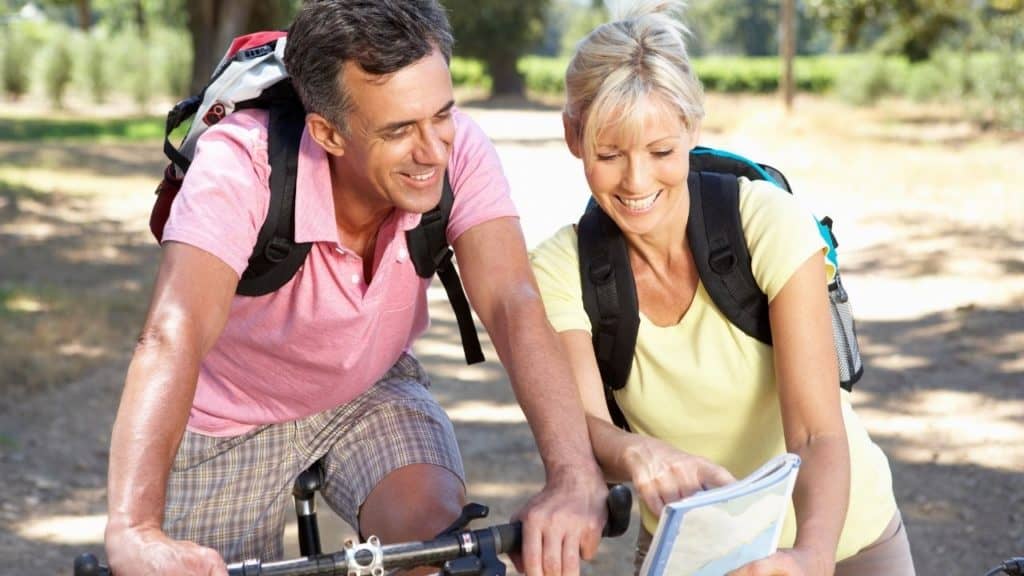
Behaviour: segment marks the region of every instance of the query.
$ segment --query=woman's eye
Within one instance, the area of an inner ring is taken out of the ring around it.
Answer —
[[[596,157],[599,161],[610,161],[616,159],[619,155],[615,153],[611,153],[609,154],[597,154]]]
[[[662,158],[667,157],[673,154],[674,150],[672,148],[668,150],[663,150],[653,151],[652,153],[655,157]]]

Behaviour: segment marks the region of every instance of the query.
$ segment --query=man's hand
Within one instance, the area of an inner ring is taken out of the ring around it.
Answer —
[[[632,445],[627,448],[624,458],[631,479],[641,499],[653,514],[659,515],[665,505],[691,495],[698,491],[728,484],[735,481],[734,477],[724,468],[706,459],[683,452],[660,440],[649,437],[635,435]]]
[[[139,528],[114,532],[108,531],[106,538],[106,551],[112,574],[119,576],[148,576],[157,575],[178,576],[184,574],[200,576],[228,576],[224,560],[215,550],[203,547],[191,542],[173,540],[157,528]]]
[[[606,503],[608,490],[595,464],[592,470],[568,470],[561,474],[552,475],[543,490],[532,498],[514,517],[523,522],[522,557],[513,557],[516,569],[530,576],[577,576],[580,572],[580,559],[589,560],[596,554],[607,517]]]
[[[747,564],[734,571],[730,572],[727,576],[822,576],[833,573],[827,567],[829,563],[819,556],[808,550],[794,549],[780,549],[774,554],[764,559]]]

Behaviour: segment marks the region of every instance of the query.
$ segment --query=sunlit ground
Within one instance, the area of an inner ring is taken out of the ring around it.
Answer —
[[[1024,197],[1014,186],[1024,179],[1024,142],[977,135],[961,123],[942,123],[923,137],[903,124],[873,118],[878,112],[850,110],[814,100],[801,101],[807,114],[789,117],[759,100],[712,98],[704,138],[706,144],[727,147],[784,168],[798,196],[818,213],[833,216],[840,241],[840,256],[856,317],[868,330],[861,342],[868,357],[868,381],[852,395],[857,413],[894,462],[908,466],[973,467],[996,474],[1018,475],[1024,468],[1024,336],[1019,313],[1024,303]],[[431,333],[415,347],[434,379],[434,389],[455,423],[466,451],[471,497],[492,505],[492,521],[502,521],[538,489],[543,476],[528,441],[526,426],[500,368],[491,363],[466,367],[458,335],[441,289],[429,293],[435,318]],[[60,221],[85,225],[98,219],[126,221],[143,239],[153,188],[162,165],[157,147],[141,158],[137,149],[119,172],[101,169],[108,160],[86,155],[76,162],[72,153],[48,146],[36,151],[0,142],[0,155],[32,160],[0,164],[0,181],[45,191],[59,191],[72,197],[70,204],[54,207],[32,197],[19,200],[26,217],[16,221],[0,221],[0,233],[16,233],[28,242],[42,242],[60,233]],[[560,142],[561,126],[557,111],[515,112],[470,109],[499,147],[530,247],[577,218],[588,198],[581,167]],[[105,515],[40,514],[13,524],[17,536],[35,542],[94,547],[101,544]],[[965,493],[941,498],[924,491],[904,508],[911,527],[916,519],[952,526],[964,523],[973,495]],[[108,246],[104,251],[70,243],[59,248],[69,262],[97,259],[114,263],[131,259],[120,247]],[[5,305],[24,313],[44,314],[51,305],[47,299],[21,293]],[[322,506],[325,545],[338,542],[352,533]],[[486,443],[512,447],[509,453],[484,459]],[[629,542],[607,542],[608,554],[625,557]],[[139,294],[139,280],[117,279],[125,294]],[[67,353],[85,355],[96,352],[84,344]],[[295,555],[293,525],[284,540]],[[1009,546],[1008,534],[993,534],[1002,547]],[[922,379],[920,386],[903,381],[904,373]],[[999,316],[1012,314],[1014,323],[999,325]],[[485,341],[485,354],[494,361],[494,349]],[[973,566],[949,573],[973,573]],[[898,394],[882,388],[899,384]],[[1001,381],[995,394],[989,381]],[[621,573],[606,568],[596,574]],[[952,468],[935,468],[936,475]]]

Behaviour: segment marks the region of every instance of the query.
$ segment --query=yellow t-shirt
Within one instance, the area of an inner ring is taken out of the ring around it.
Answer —
[[[626,386],[614,394],[633,432],[663,439],[681,450],[707,458],[727,468],[737,479],[747,475],[767,460],[786,451],[775,377],[772,348],[750,337],[725,318],[700,282],[691,306],[676,326],[658,327],[642,314],[632,369]],[[754,278],[770,300],[776,296],[794,272],[812,253],[826,249],[812,216],[791,195],[768,183],[740,178],[740,216],[751,256]],[[846,521],[837,550],[838,561],[846,558],[878,539],[896,511],[887,457],[870,438],[850,406],[847,392],[841,392],[841,401],[851,458],[851,492]],[[568,225],[533,251],[531,258],[550,321],[556,331],[579,330],[590,332],[590,323],[582,303],[576,231]],[[779,546],[791,547],[795,538],[795,515],[791,504]],[[657,519],[644,507],[644,526],[653,533],[657,525]]]

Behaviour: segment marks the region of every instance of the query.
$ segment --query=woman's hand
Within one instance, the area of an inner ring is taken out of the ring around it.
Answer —
[[[699,491],[727,484],[735,481],[734,477],[724,468],[706,459],[683,452],[660,440],[644,436],[634,435],[634,442],[625,450],[624,461],[630,477],[641,499],[652,513],[659,515],[664,505],[678,500]]]
[[[833,572],[827,568],[828,563],[823,561],[821,557],[808,550],[794,549],[780,549],[774,554],[761,560],[749,563],[734,571],[730,572],[727,576],[824,576]]]

